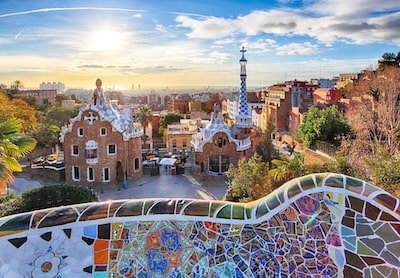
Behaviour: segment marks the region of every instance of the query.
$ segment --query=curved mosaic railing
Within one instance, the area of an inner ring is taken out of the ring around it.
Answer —
[[[326,173],[310,175],[291,181],[267,196],[257,201],[245,204],[185,199],[143,199],[84,204],[25,213],[0,219],[0,277],[225,277],[342,277],[400,277],[400,200],[365,182],[354,178],[337,174]]]

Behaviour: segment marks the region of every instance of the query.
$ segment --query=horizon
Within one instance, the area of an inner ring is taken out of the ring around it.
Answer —
[[[47,0],[21,5],[17,2],[7,1],[0,3],[0,65],[0,83],[9,84],[15,80],[21,80],[26,88],[37,88],[41,82],[62,82],[69,88],[92,88],[95,79],[99,77],[107,84],[115,85],[116,90],[130,90],[132,85],[147,88],[239,87],[239,71],[240,47],[245,45],[248,64],[248,87],[263,87],[278,82],[295,79],[306,80],[313,78],[331,78],[341,73],[359,72],[367,68],[375,68],[378,60],[384,52],[399,52],[400,37],[396,20],[400,10],[400,3],[393,1],[371,3],[360,0],[350,3],[346,1],[321,0],[316,2],[283,0],[268,3],[231,1],[219,2],[225,9],[219,9],[211,0],[200,3],[179,1],[143,3],[123,0],[115,1],[111,5],[106,1],[98,1],[95,6],[89,6],[85,1],[53,2]]]

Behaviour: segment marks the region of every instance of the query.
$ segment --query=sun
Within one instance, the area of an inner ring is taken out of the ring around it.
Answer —
[[[98,30],[94,32],[91,39],[92,43],[93,49],[99,51],[110,51],[117,50],[121,47],[122,39],[122,34],[116,31],[109,29],[101,29],[103,30]]]

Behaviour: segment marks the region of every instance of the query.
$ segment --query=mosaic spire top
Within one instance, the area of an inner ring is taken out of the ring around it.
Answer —
[[[244,55],[246,51],[244,47],[239,51],[242,53],[242,57],[239,61],[241,67],[240,74],[240,78],[241,82],[240,86],[239,103],[238,114],[236,115],[236,119],[235,123],[237,127],[241,127],[246,128],[250,127],[252,125],[252,121],[250,112],[248,108],[247,94],[246,81],[247,76],[246,71],[247,60]]]

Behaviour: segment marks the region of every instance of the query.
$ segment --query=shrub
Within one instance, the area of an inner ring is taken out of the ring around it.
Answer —
[[[29,190],[24,192],[20,196],[10,195],[0,197],[0,217],[18,213],[31,211],[48,208],[89,202],[98,201],[96,195],[89,189],[85,187],[66,185],[55,185],[51,186],[46,186]]]

